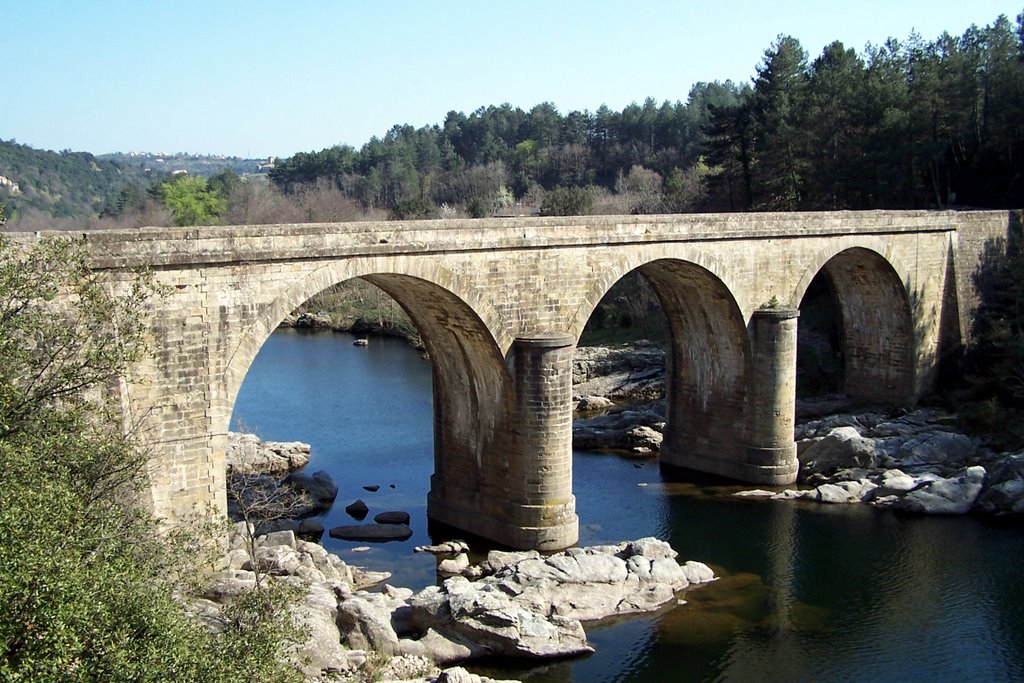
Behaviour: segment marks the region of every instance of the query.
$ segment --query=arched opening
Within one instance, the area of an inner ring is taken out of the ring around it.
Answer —
[[[838,299],[832,279],[827,270],[822,270],[811,281],[799,306],[800,314],[798,329],[797,368],[797,398],[802,400],[822,397],[827,395],[840,393],[844,390],[843,322]]]
[[[660,259],[644,264],[629,272],[611,287],[591,313],[580,344],[608,335],[608,320],[621,316],[624,310],[642,311],[651,319],[644,325],[631,325],[635,336],[650,335],[655,342],[662,342],[665,372],[663,390],[645,388],[641,380],[651,373],[648,348],[632,349],[636,361],[621,374],[649,395],[626,397],[634,400],[664,397],[663,404],[631,410],[634,422],[639,417],[646,429],[662,430],[660,464],[731,476],[739,474],[726,461],[743,459],[740,452],[748,439],[747,412],[750,344],[742,313],[727,286],[709,269],[686,260]],[[647,447],[641,440],[644,430],[622,445],[636,451]],[[639,294],[649,289],[653,305]],[[576,447],[588,448],[594,444],[587,440]],[[620,430],[631,426],[612,421]],[[660,411],[661,424],[652,424]],[[578,348],[578,370],[580,355],[588,352]],[[661,327],[662,335],[649,334]]]
[[[915,375],[912,315],[907,291],[895,269],[884,257],[869,249],[857,247],[845,250],[829,259],[811,281],[800,302],[800,341],[798,351],[798,389],[802,398],[837,391],[852,398],[865,399],[905,405],[913,400]]]
[[[476,496],[496,495],[508,466],[505,451],[494,443],[507,435],[511,425],[504,410],[513,404],[508,368],[492,335],[475,311],[455,293],[426,279],[398,273],[372,273],[353,281],[369,284],[366,304],[381,317],[395,316],[395,308],[407,315],[427,354],[402,340],[371,336],[366,347],[353,346],[354,336],[327,331],[312,333],[280,329],[268,337],[248,373],[234,406],[232,424],[246,423],[260,430],[266,426],[259,417],[251,418],[245,412],[254,405],[253,389],[266,392],[266,382],[278,381],[302,397],[270,393],[262,408],[282,426],[268,440],[300,440],[314,445],[308,473],[325,470],[337,484],[339,494],[332,505],[316,514],[327,531],[334,527],[368,524],[381,512],[410,512],[413,544],[429,541],[427,516],[435,517],[434,502],[455,498],[476,506]],[[395,554],[409,555],[409,547],[370,543],[362,564],[391,571]],[[328,550],[343,551],[368,543],[335,539],[325,532],[321,538]],[[404,572],[432,571],[432,559],[400,563]],[[346,513],[346,508],[358,498],[370,509],[362,515]],[[291,412],[297,408],[315,414],[314,419]],[[480,515],[490,512],[483,504]]]

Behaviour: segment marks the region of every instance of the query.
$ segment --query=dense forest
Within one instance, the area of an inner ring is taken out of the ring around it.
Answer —
[[[400,124],[357,150],[343,145],[296,155],[276,165],[270,176],[277,188],[292,194],[324,179],[363,206],[387,209],[395,217],[465,214],[478,216],[537,208],[543,213],[653,212],[1021,206],[1024,197],[1024,15],[1013,24],[1005,16],[982,28],[972,26],[960,37],[945,34],[930,42],[915,34],[903,42],[893,39],[859,53],[835,41],[811,61],[797,39],[781,35],[766,51],[751,85],[709,81],[693,86],[685,103],[645,101],[616,112],[606,107],[563,115],[548,102],[526,111],[508,104],[483,107],[470,114],[450,111],[441,124],[417,128]]]

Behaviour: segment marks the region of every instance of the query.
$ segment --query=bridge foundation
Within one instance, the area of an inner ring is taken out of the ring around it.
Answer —
[[[514,339],[512,352],[514,366],[515,406],[512,417],[513,425],[508,451],[501,458],[501,472],[483,473],[485,479],[493,480],[487,491],[459,492],[459,482],[441,481],[435,472],[428,502],[428,514],[432,519],[514,548],[545,550],[559,550],[574,545],[578,539],[578,521],[572,489],[572,361],[575,338],[565,335],[539,335]]]
[[[751,356],[742,420],[729,432],[719,429],[715,434],[696,437],[674,431],[668,432],[662,454],[663,464],[721,476],[753,484],[786,485],[796,481],[799,467],[794,436],[795,399],[796,395],[797,309],[763,309],[754,312],[750,325]]]

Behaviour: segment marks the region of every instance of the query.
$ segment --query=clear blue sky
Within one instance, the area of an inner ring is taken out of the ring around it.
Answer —
[[[515,2],[366,1],[154,0],[0,0],[0,42],[5,84],[0,105],[0,137],[48,149],[211,153],[247,156],[284,156],[346,142],[357,147],[399,122],[418,126],[442,122],[447,112],[507,102],[525,109],[548,100],[563,113],[607,105],[616,110],[650,96],[659,101],[685,100],[692,83],[704,80],[749,80],[774,38],[782,32],[798,38],[812,59],[833,39],[859,50],[890,37],[904,39],[914,30],[930,40],[945,30],[959,36],[970,24],[988,25],[1001,13],[1013,20],[1024,8],[1022,0],[899,0],[758,2],[665,0],[519,0]]]

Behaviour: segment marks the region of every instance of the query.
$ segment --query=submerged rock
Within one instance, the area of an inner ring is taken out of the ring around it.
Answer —
[[[295,473],[289,474],[281,483],[305,494],[314,501],[317,507],[323,509],[330,508],[338,494],[338,487],[331,476],[326,471],[318,471],[310,475]]]
[[[380,524],[392,524],[409,525],[411,520],[409,513],[404,511],[384,511],[374,516],[374,521]]]
[[[385,542],[392,541],[404,541],[411,537],[413,532],[409,526],[402,524],[368,524],[364,525],[349,525],[334,527],[329,530],[329,536],[344,540]]]
[[[357,500],[345,507],[345,512],[350,516],[357,520],[362,521],[368,514],[369,508],[365,502],[361,499],[357,499]]]

